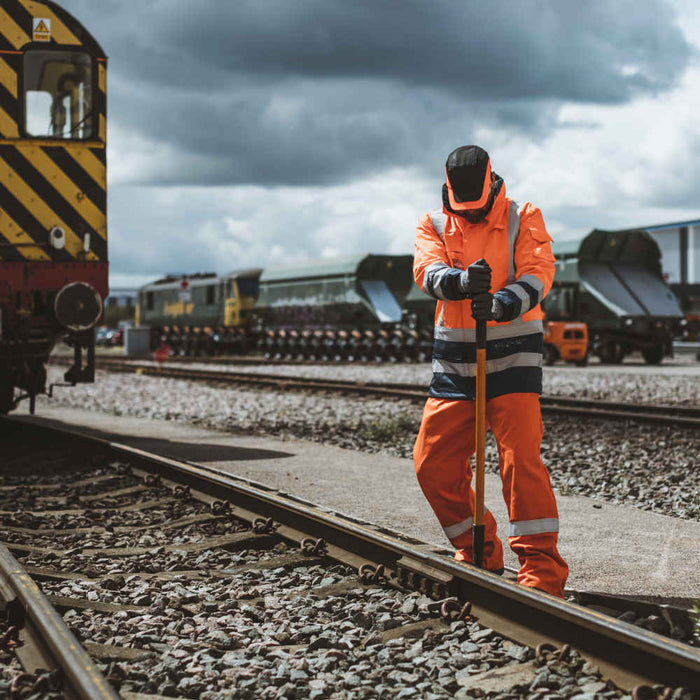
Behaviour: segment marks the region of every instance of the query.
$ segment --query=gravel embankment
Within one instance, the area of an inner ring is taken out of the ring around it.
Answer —
[[[105,413],[184,422],[229,432],[311,440],[367,452],[409,457],[421,417],[421,407],[380,400],[243,390],[239,388],[217,388],[180,380],[158,379],[153,377],[116,375],[100,372],[96,383],[58,392],[51,404]],[[542,448],[543,458],[550,470],[553,484],[560,493],[585,495],[686,519],[700,520],[700,474],[697,469],[698,431],[667,428],[661,431],[656,426],[575,418],[545,417],[545,433]],[[495,445],[490,434],[487,443],[487,463],[493,471],[497,462]],[[691,384],[687,378],[675,377],[676,386]]]
[[[628,402],[694,406],[700,406],[700,382],[697,376],[684,376],[682,372],[675,374],[662,374],[670,367],[663,367],[659,373],[649,370],[643,366],[623,365],[618,368],[593,366],[583,369],[560,365],[543,369],[543,393],[547,395]],[[168,366],[219,372],[234,371],[238,373],[269,374],[309,378],[319,378],[380,383],[386,382],[427,386],[431,378],[431,366],[426,363],[393,365],[389,364],[299,365],[264,363],[257,365],[223,365],[208,363],[179,363],[174,359],[169,362]],[[682,360],[678,360],[678,368],[684,367]]]

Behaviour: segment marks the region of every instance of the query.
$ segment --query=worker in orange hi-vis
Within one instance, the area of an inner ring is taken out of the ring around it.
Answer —
[[[419,221],[415,245],[414,280],[424,292],[437,299],[433,351],[433,377],[414,451],[415,470],[421,487],[456,552],[456,559],[473,563],[473,531],[475,504],[470,461],[475,449],[476,321],[486,321],[486,419],[497,441],[503,494],[509,512],[508,543],[519,559],[518,583],[562,597],[569,568],[556,549],[559,525],[557,508],[547,469],[541,460],[540,449],[543,428],[539,401],[542,379],[543,315],[540,304],[552,285],[555,263],[541,211],[530,203],[520,205],[507,197],[503,180],[491,170],[489,154],[478,146],[461,146],[448,155],[441,209],[428,213]],[[493,516],[485,509],[483,568],[502,574],[503,551]]]

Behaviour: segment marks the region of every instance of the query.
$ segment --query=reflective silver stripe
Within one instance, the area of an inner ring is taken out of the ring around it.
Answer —
[[[521,286],[516,284],[506,286],[505,288],[518,297],[521,301],[520,316],[530,309],[530,297],[528,293]]]
[[[442,278],[451,268],[444,263],[433,263],[425,269],[423,284],[423,291],[427,294],[444,300],[445,298],[441,288],[441,284]]]
[[[446,535],[450,540],[454,539],[467,532],[473,527],[473,517],[470,517],[459,523],[444,527],[443,528]],[[484,506],[484,513],[488,513],[489,511],[488,507]]]
[[[465,520],[459,523],[448,526],[443,528],[446,535],[449,539],[453,539],[464,533],[469,531],[473,525],[473,519],[474,518],[470,517]]]
[[[508,537],[514,537],[518,536],[539,534],[546,533],[559,533],[559,522],[558,518],[546,518],[544,519],[539,519],[511,522],[508,529]]]
[[[513,367],[542,367],[542,355],[539,353],[516,353],[499,359],[487,360],[486,365],[486,373],[489,374],[501,371]],[[439,373],[453,374],[462,377],[476,377],[477,367],[476,363],[465,363],[451,362],[438,359],[433,359],[432,364],[432,372]]]
[[[519,232],[520,224],[520,214],[521,208],[515,200],[511,200],[508,215],[508,242],[509,246],[508,269],[508,273],[507,284],[514,282],[516,273],[514,257],[515,253],[515,247]]]
[[[544,287],[544,283],[537,277],[533,275],[523,275],[518,278],[518,281],[524,282],[528,284],[534,288],[538,293],[538,301],[541,301],[543,297]]]
[[[543,324],[541,320],[522,321],[519,317],[508,324],[501,324],[491,327],[487,327],[487,340],[492,340],[513,337],[517,337],[537,333],[543,333]],[[473,328],[453,328],[441,327],[435,326],[434,335],[435,340],[441,340],[451,342],[457,342],[472,343],[476,342],[476,330]]]
[[[444,240],[444,232],[446,220],[446,217],[443,211],[439,210],[436,210],[429,213],[431,223],[438,234],[440,238]]]

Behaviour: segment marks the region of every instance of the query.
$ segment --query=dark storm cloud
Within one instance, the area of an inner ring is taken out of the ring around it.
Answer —
[[[115,0],[64,0],[63,4],[83,19],[110,55],[111,116],[120,127],[171,147],[172,155],[132,179],[154,183],[191,183],[331,184],[393,166],[427,164],[484,125],[543,135],[555,126],[553,111],[560,102],[622,103],[639,94],[657,94],[673,85],[690,61],[691,49],[676,24],[670,7],[661,0],[570,2],[531,0],[488,2],[445,0],[156,0],[136,5]]]
[[[665,89],[686,65],[690,50],[668,7],[662,0],[567,2],[556,0],[505,0],[488,2],[445,0],[352,0],[235,0],[158,0],[140,6],[131,21],[117,3],[110,3],[111,11],[127,20],[115,34],[128,47],[131,63],[143,76],[178,84],[177,70],[185,88],[209,87],[222,73],[240,73],[278,79],[294,76],[321,78],[371,77],[433,87],[440,86],[468,97],[542,97],[599,102],[621,102],[638,92]]]

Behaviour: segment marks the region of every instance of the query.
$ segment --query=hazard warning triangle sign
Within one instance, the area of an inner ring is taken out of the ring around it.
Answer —
[[[33,18],[33,41],[50,41],[51,37],[51,20],[44,18]]]

